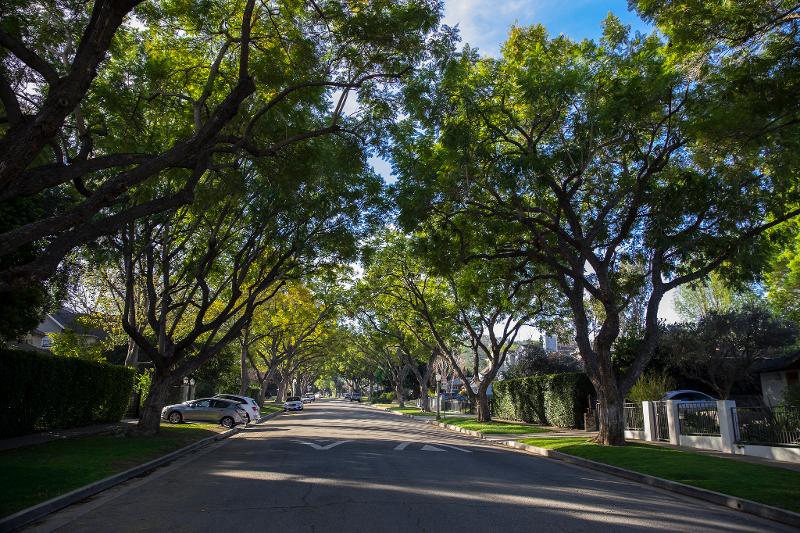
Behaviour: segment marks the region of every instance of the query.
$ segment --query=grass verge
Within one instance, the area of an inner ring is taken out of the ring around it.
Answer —
[[[283,411],[283,406],[278,404],[270,403],[265,403],[265,405],[261,407],[260,412],[262,416],[271,414],[277,412]]]
[[[519,441],[534,446],[552,449],[572,455],[658,477],[794,511],[800,513],[800,472],[787,469],[710,456],[704,454],[645,444],[631,443],[623,447],[612,447],[600,446],[584,438],[532,438]]]
[[[473,418],[449,417],[440,419],[442,422],[470,430],[477,431],[483,434],[524,434],[545,433],[551,431],[543,427],[528,424],[502,421],[478,422]]]
[[[121,436],[109,435],[81,437],[51,441],[36,445],[4,451],[0,456],[0,517],[6,516],[57,496],[167,454],[191,443],[225,430],[216,424],[180,424],[176,425],[163,425],[158,436]]]

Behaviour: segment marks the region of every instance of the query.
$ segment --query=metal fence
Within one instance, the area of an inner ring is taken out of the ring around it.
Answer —
[[[720,436],[719,414],[717,410],[717,406],[715,402],[686,402],[678,405],[679,417],[680,434],[690,436]]]
[[[800,446],[800,407],[785,407],[779,406],[774,408],[758,407],[735,407],[731,409],[736,435],[736,441],[742,443],[793,446]]]
[[[450,400],[444,400],[442,403],[442,411],[447,412],[457,413],[464,414],[475,414],[475,407],[472,403],[468,401]]]
[[[660,441],[668,441],[670,440],[668,419],[666,402],[662,401],[654,402],[655,408],[656,439]]]
[[[641,431],[644,430],[644,420],[643,407],[641,403],[636,404],[632,403],[625,403],[624,408],[625,430]]]

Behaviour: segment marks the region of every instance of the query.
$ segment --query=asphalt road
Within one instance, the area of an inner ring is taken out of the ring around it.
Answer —
[[[134,480],[53,515],[33,528],[38,531],[156,531],[170,533],[186,531],[311,532],[519,532],[542,531],[579,532],[616,531],[728,531],[737,532],[794,531],[775,523],[588,470],[494,446],[415,421],[359,405],[324,400],[308,406],[303,413],[284,414],[138,480]]]

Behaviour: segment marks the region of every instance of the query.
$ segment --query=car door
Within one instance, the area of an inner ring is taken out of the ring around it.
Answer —
[[[190,420],[201,421],[209,421],[211,415],[210,408],[210,400],[202,400],[194,402],[192,409],[188,410],[188,414],[191,416]]]
[[[223,400],[212,400],[211,405],[209,411],[209,421],[218,422],[225,416],[229,413],[225,412],[232,406],[231,402]]]

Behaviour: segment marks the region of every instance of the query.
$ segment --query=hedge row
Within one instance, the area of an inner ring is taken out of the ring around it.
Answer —
[[[134,378],[133,369],[120,366],[15,350],[1,350],[0,355],[0,437],[7,437],[58,428],[64,428],[119,421],[125,412],[131,395]]]
[[[588,398],[594,391],[588,377],[582,373],[561,373],[500,381],[493,384],[493,412],[495,417],[561,427],[583,427],[583,414],[588,404]]]

